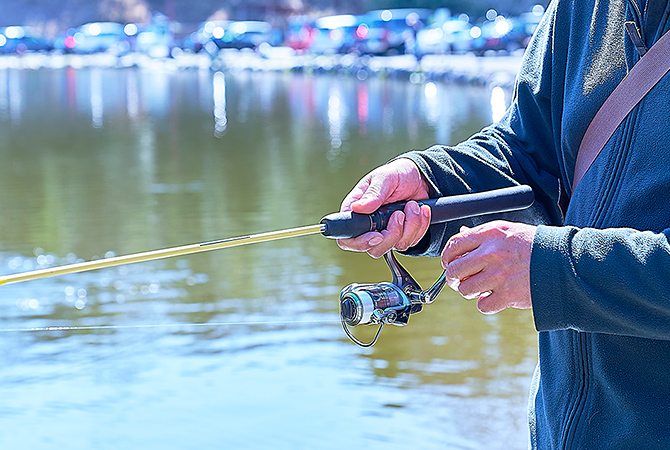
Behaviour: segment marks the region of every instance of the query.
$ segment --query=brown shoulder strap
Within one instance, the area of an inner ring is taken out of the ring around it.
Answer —
[[[612,135],[624,119],[630,112],[670,69],[670,32],[666,32],[644,55],[632,68],[606,100],[600,108],[589,125],[581,142],[578,152],[572,186],[572,193],[575,188]]]

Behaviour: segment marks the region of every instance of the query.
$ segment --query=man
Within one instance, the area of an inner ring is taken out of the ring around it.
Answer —
[[[573,185],[576,155],[586,128],[606,98],[651,45],[670,28],[668,0],[595,0],[553,0],[528,48],[517,81],[514,100],[502,120],[454,147],[436,146],[421,152],[410,152],[371,172],[346,197],[341,208],[368,214],[384,203],[487,190],[520,183],[532,185],[537,203],[529,210],[486,223],[482,219],[429,227],[430,210],[411,202],[391,219],[387,230],[339,241],[341,248],[366,252],[377,258],[393,247],[414,255],[441,255],[451,286],[467,298],[477,298],[480,311],[490,314],[507,308],[532,308],[539,339],[539,364],[534,377],[529,414],[532,448],[615,449],[670,448],[670,242],[670,139],[670,75],[663,78],[622,122],[578,185]],[[571,196],[564,218],[558,205],[560,191]],[[626,21],[631,32],[633,39],[624,31]]]

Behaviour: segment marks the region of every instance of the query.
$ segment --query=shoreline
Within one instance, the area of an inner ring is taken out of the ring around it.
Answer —
[[[481,84],[495,84],[501,86],[512,86],[521,64],[522,54],[479,57],[471,54],[459,55],[426,55],[418,62],[413,55],[375,56],[293,54],[289,49],[278,47],[257,52],[231,50],[223,51],[213,58],[206,54],[179,53],[170,58],[153,58],[143,54],[133,53],[120,56],[105,54],[77,55],[73,54],[49,54],[33,53],[21,55],[0,55],[0,70],[9,69],[29,70],[74,68],[81,69],[94,67],[107,68],[134,68],[171,71],[182,70],[203,70],[229,72],[254,71],[320,73],[334,73],[339,75],[355,77],[362,81],[370,77],[382,77],[405,78],[413,82],[421,82],[429,80]]]

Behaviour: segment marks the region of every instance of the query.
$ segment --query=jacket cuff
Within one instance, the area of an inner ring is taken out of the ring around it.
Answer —
[[[537,331],[545,331],[571,328],[568,320],[570,307],[564,300],[569,297],[565,294],[567,285],[574,275],[570,264],[563,264],[570,259],[564,256],[569,255],[570,242],[577,229],[570,227],[553,227],[540,225],[537,229],[533,242],[531,257],[530,272],[531,294],[533,314],[535,325]]]

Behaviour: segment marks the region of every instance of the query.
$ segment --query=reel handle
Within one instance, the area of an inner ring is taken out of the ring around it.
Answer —
[[[510,187],[475,193],[456,195],[419,201],[419,205],[427,205],[431,207],[431,224],[434,224],[481,215],[513,211],[524,209],[532,205],[534,201],[534,195],[531,188],[526,185],[519,185]],[[323,226],[322,234],[327,237],[335,239],[350,238],[356,237],[371,231],[380,231],[386,228],[391,215],[396,211],[403,210],[407,202],[403,201],[384,205],[372,214],[361,214],[350,211],[333,213],[324,217],[320,222]]]

